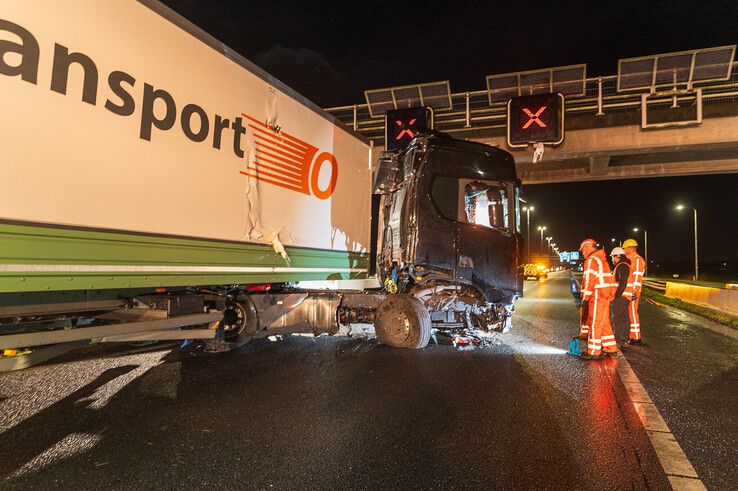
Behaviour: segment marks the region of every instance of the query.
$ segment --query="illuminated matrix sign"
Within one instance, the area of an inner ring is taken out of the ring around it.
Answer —
[[[564,137],[564,97],[558,93],[547,93],[516,97],[509,100],[508,105],[507,123],[508,145],[512,147],[521,146],[526,146],[531,143],[546,143],[555,145],[561,143]]]
[[[386,127],[385,140],[385,148],[387,151],[400,150],[406,147],[419,131],[433,128],[433,114],[431,108],[427,107],[414,107],[409,108],[390,110],[386,111],[385,129]]]

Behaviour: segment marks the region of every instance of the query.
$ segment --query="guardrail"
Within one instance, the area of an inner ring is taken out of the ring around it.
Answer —
[[[490,104],[487,90],[451,93],[452,109],[435,112],[435,128],[443,131],[457,131],[502,128],[506,127],[506,101]],[[641,97],[644,92],[617,93],[617,76],[605,76],[586,79],[584,96],[566,98],[566,115],[586,115],[599,116],[618,113],[640,111],[642,102]],[[366,103],[333,107],[325,109],[344,123],[370,138],[384,138],[384,117],[371,117]],[[738,61],[733,66],[731,78],[723,82],[703,84],[695,83],[694,88],[702,89],[702,101],[704,105],[720,104],[738,102]],[[656,106],[667,104],[677,105],[697,99],[695,94],[659,96],[648,100],[646,104]]]
[[[643,286],[657,290],[663,292],[665,292],[667,287],[667,283],[666,281],[644,280],[643,282]]]

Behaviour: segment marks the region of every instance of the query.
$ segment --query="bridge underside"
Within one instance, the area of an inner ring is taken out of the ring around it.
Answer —
[[[721,149],[709,148],[695,149],[685,152],[677,148],[670,149],[660,148],[653,152],[605,154],[595,154],[587,156],[578,156],[569,155],[564,158],[544,154],[543,161],[535,164],[522,161],[517,163],[518,175],[525,184],[532,184],[617,179],[659,177],[732,173],[738,173],[738,145]]]
[[[512,149],[507,146],[503,130],[478,129],[451,131],[456,138],[466,138],[506,149],[514,155],[519,176],[524,183],[531,184],[618,179],[733,173],[738,172],[738,107],[705,107],[707,117],[698,125],[646,130],[641,129],[637,114],[615,114],[603,116],[571,119],[568,124],[564,143],[557,147],[546,147],[542,162],[532,163],[533,151],[531,146],[524,149]]]
[[[565,141],[557,147],[546,147],[542,161],[533,164],[533,146],[522,149],[507,147],[504,125],[497,124],[484,127],[458,128],[438,128],[456,138],[466,139],[500,147],[512,153],[516,162],[518,175],[524,184],[537,184],[584,181],[734,173],[738,173],[738,104],[705,105],[702,124],[655,129],[641,129],[640,111],[599,115],[576,115],[567,119]],[[374,138],[377,144],[381,138]]]

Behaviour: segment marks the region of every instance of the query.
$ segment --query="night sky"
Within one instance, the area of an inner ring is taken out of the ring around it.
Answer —
[[[616,74],[619,58],[738,43],[738,0],[725,0],[516,2],[472,1],[437,2],[427,1],[320,1],[164,0],[165,4],[321,106],[325,107],[363,102],[364,89],[449,79],[453,92],[484,89],[485,75],[582,63],[588,64],[588,76]],[[613,237],[622,240],[634,225],[648,228],[650,259],[662,261],[691,260],[693,239],[691,213],[672,211],[678,201],[699,208],[701,255],[702,259],[738,261],[738,173],[733,175],[646,179],[533,186],[526,187],[526,197],[538,209],[531,216],[532,227],[544,222],[563,249],[574,249],[581,239],[591,235],[604,243]]]

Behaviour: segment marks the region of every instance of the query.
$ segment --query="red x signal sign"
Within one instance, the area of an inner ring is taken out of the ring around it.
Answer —
[[[557,145],[563,142],[564,136],[564,97],[558,93],[547,93],[512,98],[508,102],[507,127],[507,138],[509,147],[524,147],[532,143],[543,143],[553,145]]]
[[[394,139],[398,141],[402,139],[406,134],[410,139],[414,138],[415,134],[412,130],[418,118],[412,118],[410,121],[404,122],[401,120],[395,120],[395,124],[401,128],[403,128],[401,132],[397,134]]]
[[[402,150],[412,141],[419,132],[425,129],[433,129],[433,113],[431,108],[427,107],[410,107],[412,108],[392,109],[387,111],[385,119],[385,149],[389,151]]]
[[[543,106],[538,109],[536,113],[533,113],[529,108],[523,108],[523,112],[529,117],[529,120],[523,125],[522,129],[526,129],[534,123],[542,128],[546,128],[548,126],[539,118],[546,109],[546,106]]]

